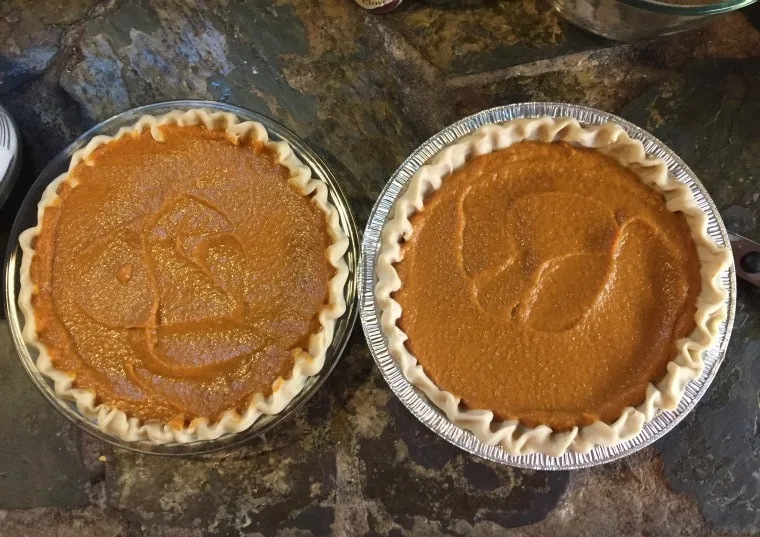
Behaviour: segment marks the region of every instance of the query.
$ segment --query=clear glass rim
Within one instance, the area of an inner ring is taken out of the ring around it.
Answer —
[[[113,446],[145,454],[176,456],[200,455],[238,446],[264,434],[286,420],[319,390],[339,361],[353,330],[358,312],[356,297],[358,284],[359,240],[358,230],[347,199],[335,177],[325,163],[307,144],[291,131],[276,121],[262,114],[229,104],[203,100],[179,100],[153,103],[124,111],[90,128],[51,160],[40,173],[26,195],[15,218],[8,240],[5,259],[4,290],[6,320],[17,355],[24,369],[40,393],[57,411],[83,431]],[[134,123],[141,115],[149,114],[158,115],[174,110],[185,110],[194,108],[201,108],[232,113],[241,119],[259,121],[273,137],[287,141],[301,160],[310,167],[316,176],[328,185],[331,200],[338,211],[342,225],[349,238],[349,248],[346,254],[349,276],[344,289],[346,312],[337,322],[333,341],[328,349],[325,365],[317,375],[309,378],[301,392],[279,414],[263,416],[245,431],[226,434],[216,439],[182,443],[154,444],[147,441],[129,442],[102,431],[95,422],[79,413],[74,404],[59,397],[55,392],[50,381],[40,373],[22,335],[23,316],[17,305],[20,262],[19,234],[37,220],[36,209],[42,191],[60,172],[61,167],[66,166],[74,152],[85,145],[93,136],[107,132],[113,134],[119,127]]]
[[[651,12],[692,17],[701,17],[709,15],[713,15],[735,11],[755,3],[758,0],[730,0],[726,2],[698,5],[684,5],[672,4],[650,0],[615,0],[628,6]]]

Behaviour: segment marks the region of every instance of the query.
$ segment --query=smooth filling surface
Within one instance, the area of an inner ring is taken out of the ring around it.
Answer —
[[[224,132],[197,127],[163,126],[164,142],[153,140],[149,130],[103,145],[72,171],[58,190],[60,201],[45,210],[30,275],[39,292],[32,298],[39,339],[46,345],[56,368],[76,374],[75,387],[94,389],[99,400],[145,420],[160,420],[180,427],[195,417],[216,418],[227,409],[245,410],[253,393],[270,395],[277,379],[290,377],[296,356],[306,351],[310,336],[320,329],[318,315],[327,302],[328,282],[334,273],[325,256],[330,242],[324,214],[289,182],[289,170],[276,162],[274,153],[259,144],[242,140],[236,145]]]
[[[683,214],[668,211],[660,194],[640,182],[635,174],[599,152],[562,143],[524,142],[474,159],[445,179],[440,189],[427,196],[423,210],[412,216],[413,235],[402,247],[403,259],[395,266],[403,285],[393,296],[403,308],[399,326],[409,337],[405,344],[439,388],[460,397],[468,408],[492,410],[499,420],[518,419],[527,426],[545,424],[558,431],[599,421],[614,422],[626,407],[643,403],[648,384],[664,377],[667,363],[676,356],[676,341],[692,332],[697,298],[701,288],[700,267],[695,246]]]

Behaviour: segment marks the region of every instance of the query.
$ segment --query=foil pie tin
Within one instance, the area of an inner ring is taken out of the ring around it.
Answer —
[[[496,463],[537,470],[565,470],[596,466],[630,455],[662,437],[676,426],[695,406],[708,389],[724,358],[734,319],[736,296],[736,278],[733,265],[720,274],[720,280],[727,292],[727,318],[720,326],[718,340],[703,354],[704,370],[701,376],[688,384],[683,398],[675,411],[659,411],[636,437],[611,447],[596,446],[587,453],[567,452],[558,458],[538,453],[520,456],[511,455],[499,446],[486,444],[478,440],[472,433],[455,425],[420,391],[409,383],[389,353],[386,339],[379,324],[380,311],[376,303],[374,292],[376,281],[375,268],[381,233],[395,203],[416,171],[443,148],[484,125],[503,122],[518,118],[557,117],[573,117],[585,126],[613,122],[625,129],[631,137],[641,141],[648,155],[659,157],[666,163],[673,178],[689,186],[699,207],[708,215],[708,235],[717,245],[729,247],[729,238],[717,209],[695,174],[663,143],[645,131],[614,115],[587,107],[558,103],[519,103],[486,110],[463,119],[444,129],[426,141],[405,160],[392,176],[380,195],[372,211],[363,236],[359,295],[360,317],[371,352],[383,376],[395,394],[416,418],[441,437],[465,451]]]
[[[21,362],[32,381],[49,403],[69,420],[88,433],[103,441],[119,447],[139,452],[166,455],[195,455],[229,448],[246,442],[265,433],[289,417],[319,389],[337,364],[356,320],[357,269],[359,257],[358,230],[346,198],[338,182],[318,155],[293,133],[270,118],[248,110],[227,104],[209,101],[184,100],[158,103],[140,107],[119,114],[97,125],[82,135],[48,164],[40,174],[26,196],[14,222],[9,238],[6,252],[4,282],[6,316],[14,345]],[[38,202],[47,185],[67,170],[72,154],[98,135],[113,135],[122,127],[131,126],[143,115],[159,115],[175,110],[187,110],[196,108],[232,113],[242,120],[252,120],[261,123],[267,130],[272,140],[283,140],[288,142],[299,159],[312,170],[313,176],[323,181],[328,187],[330,200],[338,211],[342,227],[349,240],[349,247],[345,257],[350,273],[344,289],[346,312],[336,323],[333,341],[327,351],[324,367],[319,374],[309,378],[303,389],[280,414],[263,416],[244,432],[226,434],[215,440],[203,440],[190,443],[173,443],[157,445],[146,442],[127,442],[100,430],[95,422],[79,413],[74,404],[57,396],[50,381],[39,372],[35,365],[36,351],[29,349],[22,338],[23,315],[18,306],[19,275],[21,252],[18,242],[19,233],[36,224]]]

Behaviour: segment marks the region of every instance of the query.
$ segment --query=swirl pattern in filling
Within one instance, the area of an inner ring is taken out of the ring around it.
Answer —
[[[676,353],[676,341],[693,332],[697,297],[701,287],[699,258],[684,215],[668,211],[660,194],[642,183],[634,172],[596,151],[563,143],[523,142],[473,159],[444,180],[440,188],[428,196],[423,209],[410,218],[414,234],[402,246],[403,259],[395,265],[402,284],[394,297],[403,310],[398,325],[408,337],[405,345],[439,388],[460,397],[467,408],[491,410],[499,420],[517,419],[529,427],[544,424],[560,431],[602,420],[611,424],[625,408],[643,403],[648,384],[661,379]]]
[[[57,202],[45,208],[30,271],[31,279],[37,290],[33,302],[37,332],[56,368],[75,374],[74,387],[92,389],[100,401],[139,418],[181,425],[196,417],[215,418],[228,409],[244,410],[254,392],[269,396],[279,380],[290,376],[296,356],[305,355],[310,336],[319,329],[318,315],[328,300],[328,283],[334,272],[325,255],[331,243],[324,213],[289,181],[289,170],[277,162],[275,154],[260,143],[232,139],[223,131],[206,130],[203,126],[160,126],[162,142],[152,138],[150,129],[106,143],[71,170],[57,192]]]

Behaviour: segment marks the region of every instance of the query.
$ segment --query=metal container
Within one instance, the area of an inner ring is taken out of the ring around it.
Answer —
[[[0,207],[4,204],[13,188],[20,172],[22,155],[21,138],[17,127],[13,119],[6,109],[0,106]]]
[[[105,442],[127,449],[140,452],[167,455],[185,455],[207,453],[241,444],[265,433],[289,417],[318,390],[338,363],[356,319],[357,268],[358,262],[358,231],[346,198],[334,176],[314,151],[288,129],[266,116],[231,105],[208,101],[183,100],[152,104],[121,113],[97,125],[82,135],[44,168],[24,199],[11,231],[6,252],[5,271],[5,308],[12,339],[22,365],[37,388],[53,407],[83,430]],[[232,113],[242,120],[251,120],[262,123],[273,141],[283,140],[289,143],[297,157],[312,170],[313,176],[323,181],[328,187],[331,201],[338,211],[342,227],[349,240],[349,247],[345,257],[350,272],[344,291],[347,308],[343,316],[337,320],[333,341],[327,351],[324,367],[319,374],[308,379],[303,389],[280,414],[263,416],[245,431],[227,434],[215,440],[205,440],[188,443],[173,443],[157,445],[146,442],[127,442],[104,432],[90,419],[79,413],[74,404],[57,396],[49,380],[37,370],[32,353],[22,338],[23,315],[17,306],[21,252],[18,243],[19,234],[37,223],[37,205],[43,191],[60,174],[66,172],[72,155],[94,137],[100,135],[113,135],[122,127],[132,126],[142,115],[159,115],[175,110],[187,110],[196,108]]]
[[[625,129],[631,137],[641,141],[648,155],[660,158],[666,163],[673,178],[689,186],[699,207],[708,215],[708,234],[717,245],[729,247],[729,238],[716,207],[695,175],[670,149],[647,132],[616,116],[590,108],[560,103],[521,103],[486,110],[461,120],[439,132],[416,149],[401,165],[392,176],[380,195],[371,213],[363,238],[360,271],[361,282],[359,299],[361,320],[373,357],[390,387],[412,414],[433,431],[454,445],[466,451],[497,463],[539,470],[566,470],[593,466],[609,462],[631,454],[659,439],[676,426],[694,407],[707,390],[724,358],[734,318],[736,295],[736,276],[732,264],[719,277],[728,294],[726,300],[727,318],[720,326],[718,339],[704,354],[704,371],[699,378],[689,383],[676,411],[659,411],[635,438],[612,447],[597,446],[587,453],[568,452],[558,458],[539,454],[513,456],[498,446],[482,443],[471,433],[451,423],[442,412],[405,378],[388,351],[387,342],[379,324],[380,311],[375,300],[374,290],[376,282],[375,267],[381,232],[396,201],[415,172],[443,148],[484,125],[503,122],[518,118],[557,117],[573,117],[586,126],[612,122]]]
[[[553,7],[568,21],[584,29],[607,38],[625,41],[650,38],[674,33],[696,27],[708,21],[713,16],[738,10],[755,2],[757,0],[729,0],[722,2],[713,3],[696,0],[676,2],[660,2],[649,0],[552,0]]]

